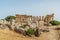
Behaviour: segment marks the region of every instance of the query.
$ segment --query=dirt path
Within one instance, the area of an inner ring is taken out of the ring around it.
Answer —
[[[58,40],[60,40],[60,30],[57,30],[58,34]]]
[[[55,30],[50,30],[50,32],[44,33],[42,33],[40,37],[37,38],[37,40],[58,40],[58,32]]]

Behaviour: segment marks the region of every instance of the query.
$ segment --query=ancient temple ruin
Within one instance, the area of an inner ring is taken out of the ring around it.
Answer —
[[[38,16],[26,15],[22,15],[16,14],[16,21],[19,23],[27,23],[27,21],[43,21],[48,24],[49,24],[50,21],[54,19],[54,13],[49,15],[43,16]]]
[[[22,15],[16,14],[16,21],[19,23],[26,23],[28,20],[32,20],[32,16],[31,15],[27,16],[29,15]]]

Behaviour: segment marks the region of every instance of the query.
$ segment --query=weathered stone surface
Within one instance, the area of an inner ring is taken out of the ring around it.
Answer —
[[[33,21],[34,22],[39,21],[43,21],[47,23],[48,25],[50,21],[54,19],[54,14],[43,16],[37,16],[25,15],[21,15],[17,14],[16,17],[16,21],[19,23],[27,23],[27,21]]]

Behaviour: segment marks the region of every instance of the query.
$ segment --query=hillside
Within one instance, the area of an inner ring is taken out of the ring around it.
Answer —
[[[57,30],[50,29],[50,32],[41,32],[43,33],[39,36],[41,37],[30,37],[26,36],[26,37],[21,34],[19,34],[13,31],[8,30],[0,29],[0,40],[58,40],[58,35],[59,37]]]

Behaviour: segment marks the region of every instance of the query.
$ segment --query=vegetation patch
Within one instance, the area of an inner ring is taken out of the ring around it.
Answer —
[[[10,21],[13,19],[15,20],[17,18],[14,16],[9,16],[5,17],[5,20]]]
[[[30,36],[34,34],[34,30],[31,28],[29,28],[26,32],[27,35]]]
[[[60,22],[55,20],[53,20],[49,22],[53,25],[60,25]]]

